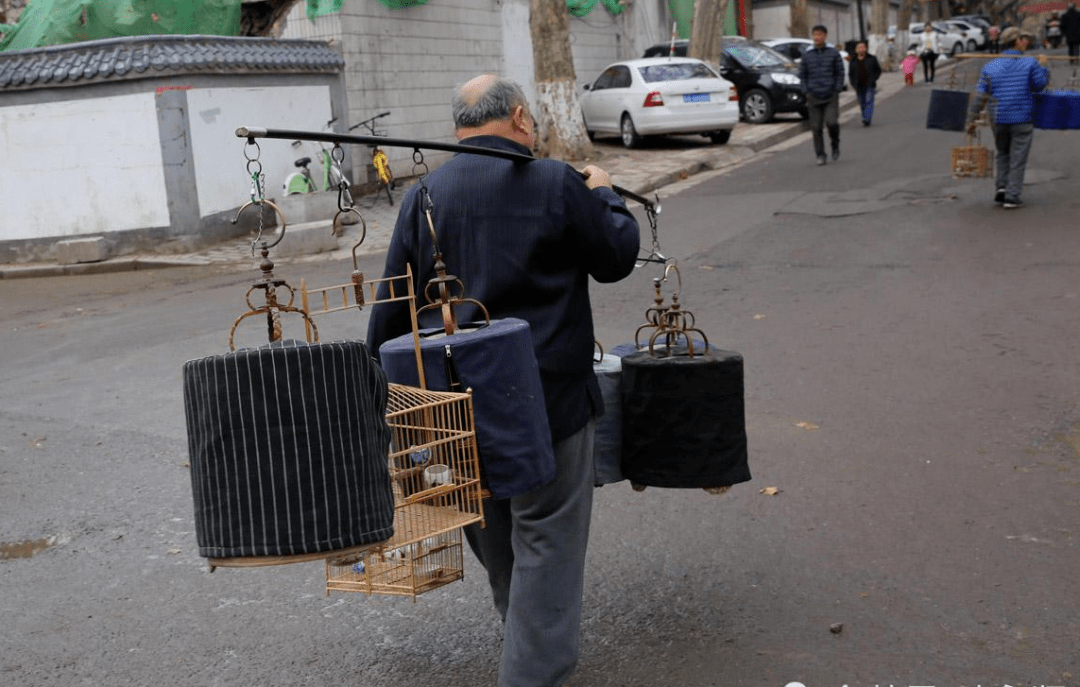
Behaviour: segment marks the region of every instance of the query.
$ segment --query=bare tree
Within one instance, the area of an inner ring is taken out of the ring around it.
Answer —
[[[569,36],[570,16],[565,2],[549,0],[530,0],[530,31],[533,45],[534,71],[537,99],[534,115],[538,125],[538,154],[545,156],[566,159],[584,159],[596,154],[588,139],[575,91],[575,73]]]
[[[906,54],[909,43],[909,29],[912,17],[914,4],[914,0],[901,0],[897,13],[896,35],[894,39],[896,49],[900,55]]]
[[[888,47],[887,34],[889,0],[872,0],[870,28],[870,34],[868,38],[868,51],[876,56],[884,69],[893,69]]]
[[[695,0],[688,55],[717,65],[721,63],[722,42],[723,34],[723,22],[728,8],[728,0]]]
[[[281,34],[280,22],[300,0],[243,0],[241,7],[240,36],[272,36]]]
[[[789,0],[789,7],[791,24],[789,29],[791,36],[804,38],[809,37],[810,33],[809,20],[809,7],[808,0]]]

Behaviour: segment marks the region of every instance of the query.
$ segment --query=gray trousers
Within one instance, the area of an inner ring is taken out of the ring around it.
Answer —
[[[562,687],[576,668],[580,646],[580,625],[585,563],[593,496],[593,451],[595,422],[590,422],[583,430],[555,445],[556,479],[532,491],[506,499],[488,499],[484,504],[485,528],[474,525],[465,528],[468,544],[487,572],[496,608],[504,620],[502,653],[498,676],[498,687]]]
[[[823,127],[828,128],[831,145],[834,150],[839,148],[839,95],[835,95],[832,99],[824,102],[814,102],[808,97],[807,106],[809,117],[809,122],[812,132],[815,155],[820,156],[825,155]]]
[[[1021,124],[996,124],[994,128],[996,155],[996,188],[1005,190],[1006,198],[1019,199],[1022,191],[1027,159],[1032,144],[1034,127],[1033,123]]]

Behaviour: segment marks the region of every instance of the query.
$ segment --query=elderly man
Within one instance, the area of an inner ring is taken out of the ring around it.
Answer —
[[[594,337],[588,288],[590,276],[600,282],[614,282],[631,274],[639,250],[640,228],[602,169],[589,164],[581,173],[556,160],[515,161],[460,153],[423,179],[434,206],[433,219],[445,264],[464,282],[470,296],[486,306],[492,318],[516,317],[528,321],[538,362],[556,464],[553,480],[523,493],[484,501],[486,528],[470,527],[466,533],[471,548],[487,572],[496,608],[505,623],[498,686],[562,687],[577,664],[585,556],[592,508],[594,420],[603,409],[592,364]],[[452,102],[455,131],[460,144],[530,155],[535,141],[535,124],[522,91],[514,82],[484,74],[461,86]],[[400,275],[411,265],[419,294],[434,275],[432,247],[418,183],[404,199],[387,255],[385,276]],[[386,340],[412,330],[406,304],[386,303],[373,308],[367,340],[373,351]],[[459,320],[480,319],[466,308],[458,313]],[[420,325],[442,326],[435,312],[436,317]],[[484,455],[484,463],[500,457]]]
[[[969,110],[966,127],[968,135],[975,135],[977,114],[992,100],[991,115],[996,147],[996,183],[995,202],[1007,209],[1022,207],[1021,195],[1027,160],[1033,139],[1034,123],[1034,93],[1043,90],[1049,82],[1046,56],[1040,55],[1037,59],[1021,55],[1036,42],[1033,35],[1016,27],[1010,27],[1000,34],[1004,57],[990,61],[982,69],[975,97]]]
[[[838,50],[826,44],[827,30],[822,24],[812,28],[813,47],[805,52],[800,61],[800,75],[803,90],[806,94],[810,125],[813,133],[813,144],[818,166],[826,164],[823,128],[827,126],[831,143],[832,161],[837,161],[840,155],[839,142],[839,94],[844,87],[845,78],[843,60]]]

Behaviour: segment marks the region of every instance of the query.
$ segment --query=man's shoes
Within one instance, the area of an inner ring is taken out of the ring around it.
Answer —
[[[821,166],[826,164],[826,156],[823,154],[817,156],[817,165]]]
[[[871,125],[871,122],[868,120],[863,120],[863,122],[862,122],[864,127],[867,127]]]
[[[840,152],[838,147],[834,147],[832,150],[831,158],[833,162],[838,161],[840,156]]]
[[[1022,207],[1023,203],[1019,198],[1008,198],[1008,197],[1004,199],[1002,207],[1006,209],[1014,209]]]
[[[1005,188],[997,188],[994,198],[994,202],[998,204],[1003,204],[1005,201]]]

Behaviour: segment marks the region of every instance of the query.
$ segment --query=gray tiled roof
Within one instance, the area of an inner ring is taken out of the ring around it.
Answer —
[[[343,59],[324,42],[267,38],[173,35],[158,35],[106,39],[41,48],[0,52],[0,90],[21,90],[82,85],[103,82],[185,74],[316,73],[337,73],[344,67]]]

